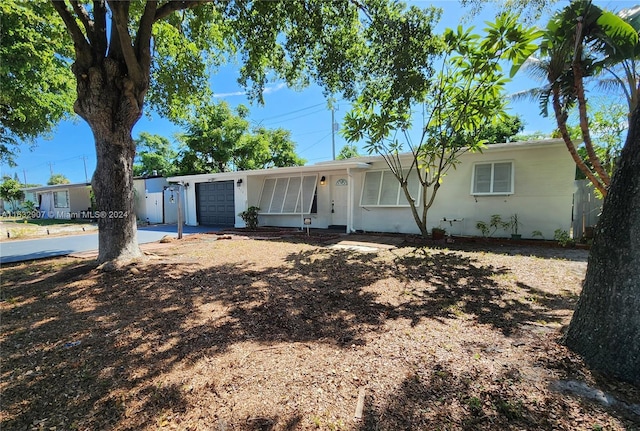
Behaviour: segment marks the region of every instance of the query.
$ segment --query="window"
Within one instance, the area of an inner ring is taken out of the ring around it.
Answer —
[[[503,195],[513,193],[513,162],[497,162],[495,163],[486,163],[474,165],[472,185],[472,195],[478,195],[498,194]]]
[[[316,194],[316,183],[317,177],[315,176],[268,178],[264,180],[262,192],[259,205],[261,214],[295,214],[308,213],[312,212],[312,204],[314,203]]]
[[[409,204],[398,180],[391,171],[375,171],[371,172],[366,172],[361,199],[361,206],[408,206]],[[412,171],[408,178],[408,187],[412,197],[417,201],[419,197],[420,184],[418,180],[417,172]]]
[[[53,193],[54,199],[54,207],[59,208],[69,208],[68,191],[64,190],[66,191],[58,191]]]

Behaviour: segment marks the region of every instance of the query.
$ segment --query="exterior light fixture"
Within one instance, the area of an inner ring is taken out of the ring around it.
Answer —
[[[238,188],[239,187],[242,185],[243,181],[242,179],[238,179],[236,183]]]
[[[324,176],[322,176],[320,180],[320,185],[324,186],[326,183],[326,177]]]

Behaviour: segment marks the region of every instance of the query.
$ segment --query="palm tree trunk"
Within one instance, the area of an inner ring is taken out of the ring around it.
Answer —
[[[567,115],[561,107],[559,90],[555,85],[552,90],[552,102],[557,123],[562,137],[567,147],[569,152],[577,166],[598,190],[602,193],[603,197],[607,195],[607,187],[591,170],[584,162],[578,153],[566,127]]]

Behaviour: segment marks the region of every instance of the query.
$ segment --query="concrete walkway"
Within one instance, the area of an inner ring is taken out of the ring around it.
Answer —
[[[0,264],[61,256],[65,256],[74,253],[86,252],[98,249],[98,234],[96,232],[89,234],[60,236],[27,240],[0,241]],[[138,244],[145,244],[158,241],[167,235],[177,237],[177,225],[152,225],[138,228]],[[218,231],[220,228],[199,226],[184,226],[182,234],[186,235]]]
[[[369,252],[374,253],[384,249],[393,249],[404,242],[404,236],[398,236],[377,235],[355,234],[351,234],[349,235],[338,239],[334,242],[327,245],[327,248],[334,249],[350,250],[362,252]]]

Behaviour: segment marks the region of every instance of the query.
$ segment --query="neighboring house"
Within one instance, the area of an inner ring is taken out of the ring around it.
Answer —
[[[137,219],[142,222],[146,222],[150,224],[175,224],[178,220],[178,210],[177,200],[180,195],[176,187],[169,184],[166,178],[158,176],[152,177],[138,177],[134,178],[134,207]]]
[[[40,212],[42,218],[64,219],[87,218],[85,215],[91,211],[90,183],[77,183],[75,184],[66,184],[42,186],[23,189],[29,200],[33,201]]]
[[[306,218],[313,228],[344,227],[345,231],[419,233],[398,182],[380,156],[325,162],[307,166],[170,177],[169,182],[181,182],[184,186],[185,220],[188,225],[243,227],[244,223],[238,214],[251,206],[260,206],[260,226],[304,227]],[[433,206],[428,213],[428,228],[443,227],[451,234],[478,236],[481,232],[475,227],[478,221],[488,222],[492,214],[500,214],[504,220],[517,213],[521,225],[520,232],[524,238],[531,237],[533,231],[540,231],[545,238],[553,238],[555,229],[571,231],[575,165],[561,139],[488,145],[481,153],[465,153],[460,158],[460,163],[445,176]],[[418,196],[419,186],[415,179],[408,184]],[[495,236],[506,236],[511,232],[498,231]]]
[[[31,201],[35,203],[35,198],[33,192],[28,192],[23,189],[24,193],[24,197],[14,205],[14,202],[9,201],[5,201],[2,199],[0,199],[0,213],[7,214],[18,213],[25,212],[25,208],[24,204],[28,201]]]

